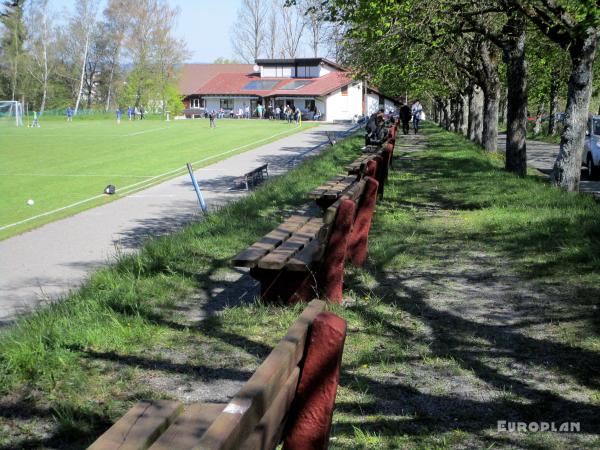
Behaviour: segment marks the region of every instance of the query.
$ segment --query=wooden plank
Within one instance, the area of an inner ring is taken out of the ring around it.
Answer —
[[[87,450],[146,450],[175,419],[183,409],[183,405],[177,401],[158,400],[150,402],[140,402],[132,408],[120,419],[91,445]]]
[[[242,443],[254,429],[266,412],[279,392],[302,357],[310,326],[317,315],[325,309],[325,302],[318,300],[313,300],[289,329],[287,334],[278,344],[248,381],[230,402],[205,433],[193,450],[229,450],[238,449]]]
[[[231,264],[236,267],[254,267],[260,259],[275,248],[279,246],[300,227],[309,221],[310,217],[304,216],[299,216],[295,215],[287,219],[274,230],[269,233],[248,248],[237,255],[231,260]]]
[[[324,252],[325,244],[318,239],[314,239],[295,255],[286,262],[285,267],[286,270],[295,271],[309,271],[313,263],[314,262],[320,260]]]
[[[296,367],[263,417],[248,438],[240,448],[243,450],[272,450],[277,446],[281,438],[285,424],[284,420],[290,407],[295,395],[300,373],[300,369]]]
[[[257,262],[257,267],[267,269],[281,269],[285,264],[294,254],[300,250],[316,237],[323,224],[322,218],[313,218],[290,236],[285,242]]]
[[[150,450],[190,450],[197,444],[202,436],[219,414],[221,414],[226,405],[225,403],[195,403],[190,405],[160,437],[150,448]]]

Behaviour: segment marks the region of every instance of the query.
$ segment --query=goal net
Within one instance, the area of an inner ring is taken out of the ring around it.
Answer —
[[[0,126],[23,126],[23,107],[21,102],[15,101],[0,101]]]

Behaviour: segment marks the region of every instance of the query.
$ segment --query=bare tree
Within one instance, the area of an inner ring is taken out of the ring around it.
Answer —
[[[109,111],[113,93],[113,87],[115,75],[120,63],[120,58],[122,51],[130,13],[130,2],[121,0],[109,0],[104,12],[106,33],[111,36],[105,56],[105,65],[108,75],[106,83],[106,95],[105,110]]]
[[[77,114],[80,104],[84,86],[86,67],[92,34],[96,20],[95,18],[96,10],[93,0],[78,0],[75,7],[75,13],[71,20],[71,27],[73,36],[81,45],[80,51],[81,57],[81,66],[79,86],[77,93],[75,108],[73,113]]]
[[[281,3],[280,13],[281,15],[281,23],[283,35],[282,46],[282,56],[289,58],[293,58],[297,57],[302,38],[302,34],[306,26],[307,22],[305,17],[298,5],[294,4],[286,7],[285,3]]]
[[[262,54],[265,45],[267,20],[267,12],[268,4],[266,0],[242,0],[241,4],[237,11],[237,17],[231,29],[231,42],[235,56],[248,63],[252,62]]]
[[[51,18],[48,7],[48,0],[36,0],[29,4],[27,19],[27,27],[30,30],[26,42],[26,48],[29,56],[28,60],[27,69],[31,77],[40,84],[42,95],[39,110],[40,114],[44,113],[48,92],[48,83],[54,62],[49,54],[54,44],[54,39],[52,25],[50,22]]]
[[[268,58],[276,58],[278,54],[279,48],[278,44],[280,40],[280,26],[278,12],[278,4],[277,0],[271,0],[270,10],[267,21],[267,36],[268,36],[266,48],[266,53]]]
[[[304,0],[298,4],[304,11],[306,18],[306,26],[308,30],[308,43],[314,57],[319,57],[319,49],[325,39],[326,25],[323,8],[321,0]]]

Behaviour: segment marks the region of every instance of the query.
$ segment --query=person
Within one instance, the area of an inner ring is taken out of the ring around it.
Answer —
[[[238,115],[237,115],[239,119],[242,119],[244,114],[244,112],[242,107],[241,105],[238,109]]]
[[[128,120],[131,121],[133,117],[133,109],[132,107],[128,107],[127,114],[128,116]]]
[[[73,114],[73,109],[69,106],[66,111],[67,118],[67,122],[72,122]]]
[[[246,119],[250,119],[250,107],[251,106],[247,105],[245,107],[245,117]]]
[[[411,109],[408,105],[401,102],[400,111],[399,110],[400,119],[402,123],[403,134],[407,135],[409,132],[410,125],[410,121],[412,117]]]
[[[116,112],[117,120],[117,124],[120,124],[121,120],[121,116],[122,114],[120,108],[117,108]]]
[[[257,106],[256,111],[259,119],[262,119],[263,117],[264,109],[262,104],[260,102]]]
[[[315,112],[313,118],[315,121],[320,119],[322,115],[318,108],[315,108]]]
[[[139,110],[137,106],[135,108],[134,106],[133,115],[133,119],[135,120],[139,114]]]
[[[421,119],[421,115],[423,111],[423,108],[418,99],[416,99],[411,108],[411,110],[413,117],[413,125],[414,133],[417,134],[419,130],[419,124]]]
[[[281,109],[278,105],[275,110],[275,114],[277,119],[281,119]]]
[[[387,130],[385,127],[385,122],[383,109],[378,111],[372,114],[367,122],[366,128],[365,145],[381,145],[385,140],[387,136]]]
[[[37,127],[37,128],[41,127],[40,122],[39,124],[39,119],[38,115],[36,111],[33,111],[33,121],[31,127]]]
[[[144,119],[144,115],[145,111],[143,107],[144,106],[140,106],[140,120],[143,120]]]
[[[213,110],[210,114],[209,116],[209,120],[210,128],[216,128],[216,124],[215,119],[217,115],[216,111]]]
[[[301,108],[296,108],[295,117],[295,122],[296,124],[300,124],[301,122],[302,113],[300,109]]]

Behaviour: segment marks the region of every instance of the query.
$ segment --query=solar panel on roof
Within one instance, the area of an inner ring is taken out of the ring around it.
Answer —
[[[243,90],[269,90],[274,88],[275,86],[279,81],[277,80],[253,80],[255,81],[251,81],[246,85],[244,86]]]
[[[287,84],[280,88],[282,90],[293,90],[298,89],[312,83],[312,81],[308,80],[296,80]]]

